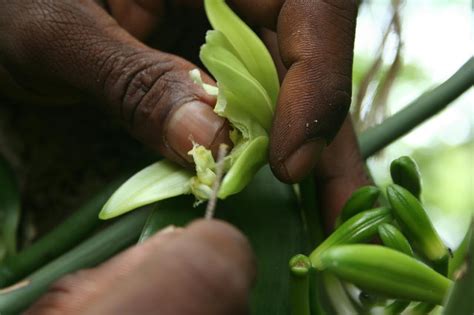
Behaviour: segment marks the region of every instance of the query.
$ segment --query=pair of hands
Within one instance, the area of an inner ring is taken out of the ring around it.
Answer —
[[[161,30],[159,41],[169,43],[168,50],[189,46],[191,39],[184,36],[192,30],[206,30],[202,22],[202,0],[161,0],[56,1],[52,0],[12,1],[0,1],[0,54],[3,66],[22,87],[38,97],[65,95],[92,96],[105,105],[106,109],[122,121],[131,134],[153,149],[177,163],[189,166],[190,135],[196,141],[216,151],[220,142],[229,143],[227,122],[212,112],[215,100],[190,80],[188,72],[197,67],[183,58],[148,47],[141,42]],[[319,198],[325,211],[328,228],[350,192],[367,181],[350,120],[345,118],[350,103],[352,60],[357,6],[355,0],[326,1],[272,0],[235,0],[230,2],[238,13],[253,25],[277,31],[266,31],[264,37],[276,61],[283,81],[270,139],[269,161],[275,176],[286,182],[296,182],[309,174],[319,159],[316,170]],[[198,222],[183,230],[158,235],[142,245],[132,248],[97,268],[68,276],[59,282],[30,310],[31,314],[69,313],[112,314],[118,313],[209,314],[240,314],[246,312],[247,296],[255,271],[251,251],[243,236],[231,226],[218,222]],[[184,25],[186,32],[170,34],[169,30],[177,30]],[[204,82],[216,84],[209,76],[203,75]],[[202,32],[197,38],[204,39]]]

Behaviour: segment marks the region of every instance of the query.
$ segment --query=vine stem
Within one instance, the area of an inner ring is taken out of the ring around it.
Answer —
[[[10,287],[0,290],[0,314],[18,314],[39,297],[48,288],[50,284],[64,275],[75,271],[79,269],[93,267],[123,249],[136,242],[140,234],[141,229],[148,215],[149,211],[142,209],[124,217],[114,224],[101,232],[90,238],[67,253],[54,260],[29,276],[23,281]]]
[[[359,144],[363,157],[367,158],[374,154],[413,129],[429,118],[438,113],[474,84],[474,57],[471,57],[457,72],[446,81],[434,89],[423,94],[406,107],[390,117],[386,119],[380,124],[367,130],[360,135],[359,140]]]
[[[61,224],[49,233],[16,255],[10,256],[0,263],[0,288],[11,284],[19,280],[65,252],[82,241],[88,236],[99,226],[102,221],[98,219],[98,213],[103,205],[123,180],[117,180],[109,185],[83,205]]]
[[[310,288],[309,279],[309,275],[311,267],[311,262],[308,257],[300,254],[295,256],[291,259],[289,263],[290,271],[290,315],[310,315],[310,305],[309,292]]]

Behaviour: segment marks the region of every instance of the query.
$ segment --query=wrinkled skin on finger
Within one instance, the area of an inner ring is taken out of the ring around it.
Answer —
[[[191,159],[187,153],[192,147],[192,140],[211,148],[218,147],[219,143],[231,144],[228,134],[229,127],[227,122],[213,113],[212,109],[216,100],[189,79],[189,72],[197,66],[180,57],[147,47],[123,28],[101,7],[93,1],[1,1],[0,6],[0,49],[4,66],[28,89],[34,90],[46,86],[70,89],[95,98],[105,105],[106,109],[119,119],[133,135],[148,146],[174,161],[189,167]],[[210,84],[215,84],[212,79],[204,73],[203,80]],[[180,110],[181,121],[177,122],[171,119]]]
[[[285,182],[297,182],[307,175],[317,161],[323,149],[332,141],[342,124],[347,114],[351,100],[353,50],[357,9],[357,2],[348,0],[334,1],[318,1],[264,0],[256,2],[249,0],[235,0],[230,2],[234,7],[251,24],[277,31],[277,43],[279,54],[277,65],[281,61],[287,71],[282,82],[282,88],[272,129],[270,155],[270,164],[276,176]],[[193,1],[194,5],[199,5],[198,1]]]
[[[119,118],[131,133],[145,144],[173,160],[190,167],[190,158],[187,154],[192,145],[191,139],[217,151],[218,143],[230,144],[228,124],[211,111],[216,100],[190,81],[188,71],[197,67],[185,59],[163,51],[178,53],[186,51],[195,56],[209,26],[206,21],[201,1],[188,0],[162,1],[153,0],[63,1],[10,1],[2,0],[0,4],[0,48],[3,63],[27,89],[36,90],[45,86],[73,90],[82,94],[95,96],[112,113]],[[346,117],[351,98],[351,76],[357,3],[353,0],[326,1],[280,0],[233,0],[228,3],[252,25],[277,31],[264,38],[273,44],[273,55],[280,70],[282,85],[271,135],[269,159],[273,171],[278,178],[286,182],[296,182],[308,175],[319,159],[320,163],[316,168],[323,191],[341,191],[335,183],[334,178],[348,177],[347,191],[344,195],[336,194],[342,204],[355,186],[367,182],[352,127],[343,127],[340,133],[336,136]],[[157,40],[160,50],[152,49],[141,42],[149,39]],[[335,204],[328,207],[327,212],[338,211],[339,207]],[[204,81],[214,85],[213,79],[204,74]]]
[[[145,314],[234,315],[248,314],[248,297],[255,278],[255,260],[248,242],[240,232],[229,224],[219,221],[205,221],[201,220],[193,223],[184,229],[159,233],[142,244],[133,247],[96,268],[82,271],[67,276],[55,283],[46,294],[25,313],[30,315],[55,314],[102,314]]]
[[[259,1],[256,6],[254,0],[233,1],[237,8],[252,21],[260,22],[260,25],[276,30],[279,55],[287,71],[284,77],[272,129],[269,158],[272,169],[278,178],[287,182],[296,182],[307,176],[318,160],[323,148],[333,140],[346,117],[351,100],[352,72],[353,51],[357,10],[357,1],[344,0],[338,1],[267,0]]]
[[[53,81],[67,84],[105,99],[137,138],[171,158],[185,164],[190,160],[180,143],[177,149],[169,145],[164,131],[166,120],[177,106],[196,100],[212,106],[215,101],[190,83],[186,71],[196,66],[174,56],[148,49],[134,38],[143,40],[166,25],[187,24],[189,19],[180,19],[175,17],[185,17],[187,10],[198,10],[202,16],[202,1],[158,1],[144,0],[126,1],[110,0],[101,2],[115,20],[93,1],[72,2],[34,1],[26,3],[2,4],[5,20],[16,21],[4,25],[0,31],[5,40],[2,49],[12,69],[22,68]],[[285,182],[297,182],[307,175],[314,166],[324,148],[334,137],[346,116],[351,98],[352,55],[357,9],[356,1],[346,0],[335,1],[267,0],[258,1],[234,0],[230,4],[254,25],[277,30],[280,57],[288,71],[283,81],[271,137],[270,163],[276,176]],[[221,130],[215,126],[223,123],[214,118],[209,137],[204,141],[210,144]],[[213,82],[209,77],[205,77],[206,82]],[[218,141],[231,142],[220,137]]]

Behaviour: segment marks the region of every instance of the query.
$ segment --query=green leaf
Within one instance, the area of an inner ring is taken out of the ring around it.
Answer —
[[[421,262],[407,255],[386,247],[376,245],[359,244],[355,245],[343,245],[330,248],[321,254],[322,269],[330,271],[343,280],[350,282],[365,290],[378,294],[386,295],[387,297],[429,302],[438,304],[442,303],[451,285],[452,281],[438,273]]]
[[[263,43],[259,38],[226,4],[224,0],[205,0],[205,9],[209,20],[214,29],[223,33],[238,54],[240,60],[244,63],[250,74],[260,82],[267,92],[274,105],[278,96],[279,88],[278,75],[270,54]]]
[[[13,172],[5,160],[0,155],[0,262],[5,256],[15,255],[17,248],[17,230],[19,222],[20,210],[20,193]]]
[[[99,218],[104,219],[108,219],[122,214],[144,205],[183,194],[189,194],[191,191],[191,183],[192,173],[178,165],[166,160],[162,160],[151,165],[134,175],[121,186],[114,193],[104,206],[99,214]]]

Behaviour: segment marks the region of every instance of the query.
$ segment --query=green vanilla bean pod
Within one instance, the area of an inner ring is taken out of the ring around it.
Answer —
[[[418,199],[406,189],[396,184],[392,184],[387,187],[387,196],[395,217],[400,225],[402,229],[414,246],[427,258],[434,262],[441,262],[447,258],[449,253],[447,248],[442,241],[433,226],[429,218]]]
[[[404,184],[407,188],[411,187],[411,192],[416,191],[415,187],[421,187],[418,169],[414,161],[408,157],[402,157],[392,162],[391,168],[392,178],[395,178],[393,174],[396,173],[400,178],[405,180]],[[379,226],[379,234],[385,246],[389,247],[404,253],[413,257],[414,256],[412,248],[408,241],[396,227],[388,224]],[[416,305],[411,311],[414,314],[426,314],[432,311],[437,306],[431,303],[422,302]],[[435,269],[443,275],[447,275],[447,262],[448,256],[435,263]],[[394,301],[393,305],[389,305],[388,309],[392,311],[402,309],[404,305],[408,308],[409,302],[407,301]],[[419,185],[414,185],[417,179]],[[413,185],[409,185],[410,181]],[[406,176],[402,174],[407,173]],[[414,176],[415,172],[417,176]]]
[[[310,258],[314,267],[319,268],[321,265],[321,254],[332,246],[343,244],[362,242],[368,240],[376,234],[378,226],[382,223],[390,222],[392,218],[390,209],[385,207],[381,207],[361,212],[354,216],[344,223],[338,228],[323,242],[311,253]]]
[[[407,255],[383,246],[362,244],[336,246],[328,249],[321,254],[321,260],[320,269],[329,271],[344,280],[352,283],[364,290],[392,298],[424,301],[441,305],[451,285],[452,281],[438,273],[421,262]]]
[[[362,211],[372,208],[380,194],[380,190],[377,186],[367,185],[369,186],[364,186],[354,191],[343,207],[341,211],[340,218],[340,223],[347,221],[351,217]]]
[[[383,244],[388,247],[406,254],[413,257],[414,255],[413,249],[408,241],[398,228],[388,223],[384,223],[378,226],[378,233],[380,237]]]
[[[413,250],[410,244],[401,231],[391,224],[385,223],[378,226],[378,232],[381,240],[384,245],[388,247],[401,252],[412,257],[414,256]],[[387,314],[399,314],[409,306],[410,301],[400,300],[396,300],[390,304],[384,309]]]
[[[391,177],[394,183],[403,187],[409,191],[419,200],[422,188],[420,172],[418,167],[415,161],[411,157],[407,156],[403,156],[391,162],[390,171]]]
[[[289,263],[290,271],[290,315],[310,315],[309,285],[309,275],[311,267],[311,262],[307,256],[299,254],[291,258]]]

